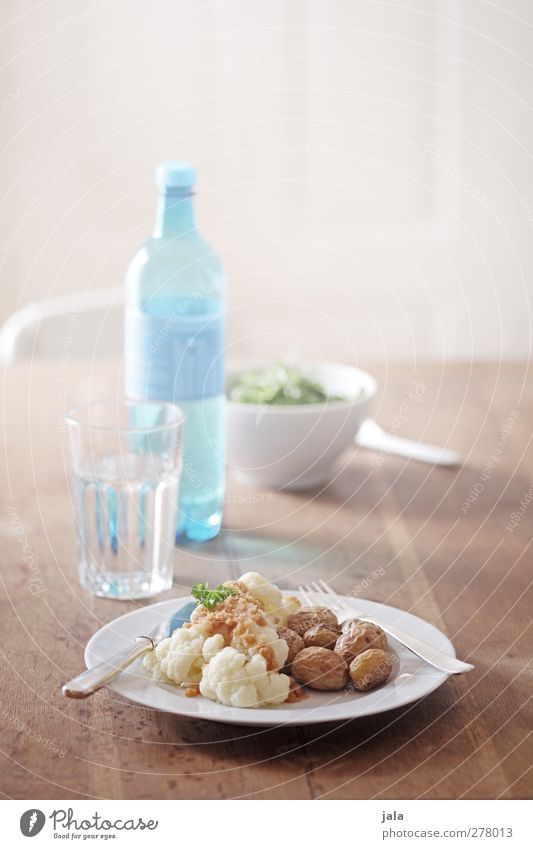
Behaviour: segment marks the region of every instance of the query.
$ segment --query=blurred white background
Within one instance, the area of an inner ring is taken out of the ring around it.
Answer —
[[[532,65],[533,5],[529,1],[380,0],[198,0],[53,0],[49,2],[3,0],[0,12],[2,168],[0,259],[2,279],[0,321],[23,304],[74,292],[120,286],[132,252],[151,230],[156,198],[152,171],[165,158],[191,159],[199,169],[197,213],[199,225],[221,254],[228,276],[229,356],[276,354],[292,349],[340,359],[454,359],[526,357],[530,350],[533,261]]]

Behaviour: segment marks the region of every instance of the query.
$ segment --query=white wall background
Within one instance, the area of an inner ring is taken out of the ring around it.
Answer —
[[[200,169],[197,203],[199,224],[223,256],[229,282],[231,356],[282,353],[289,349],[343,359],[490,358],[527,356],[530,350],[533,261],[533,58],[533,4],[527,0],[388,0],[213,0],[53,0],[49,2],[3,0],[0,10],[0,114],[1,148],[0,254],[2,293],[0,319],[29,301],[87,289],[119,286],[132,251],[151,229],[155,200],[153,169],[161,158],[191,158]]]

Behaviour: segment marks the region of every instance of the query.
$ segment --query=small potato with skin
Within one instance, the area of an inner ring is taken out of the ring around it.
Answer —
[[[361,624],[361,620],[357,619],[349,619],[341,623],[340,627],[341,633],[345,633],[351,630]]]
[[[303,641],[306,647],[311,646],[318,646],[330,649],[333,649],[339,636],[339,630],[322,624],[318,624],[307,630],[303,636]]]
[[[287,627],[303,637],[306,631],[315,626],[321,624],[338,629],[338,624],[337,617],[329,608],[318,606],[302,607],[298,612],[289,617],[287,623]]]
[[[383,651],[387,651],[388,645],[386,634],[380,627],[374,623],[368,622],[361,622],[340,635],[335,645],[335,651],[340,654],[348,664],[358,655],[368,649],[379,649]]]
[[[355,657],[349,667],[349,674],[352,682],[355,688],[360,691],[367,691],[372,689],[387,681],[392,672],[392,660],[389,654],[382,650],[378,649],[368,649]]]
[[[289,668],[294,658],[305,646],[303,639],[297,633],[286,627],[279,627],[277,630],[278,637],[286,641],[289,651],[286,661],[285,668]]]
[[[316,646],[310,646],[299,652],[292,664],[292,675],[297,681],[315,689],[329,691],[342,689],[347,681],[347,665],[340,656],[330,649]]]

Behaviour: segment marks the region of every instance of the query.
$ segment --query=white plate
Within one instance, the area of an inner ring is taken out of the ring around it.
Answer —
[[[393,675],[385,685],[367,693],[347,692],[320,692],[305,688],[309,698],[299,702],[261,709],[231,708],[211,701],[201,696],[187,697],[180,687],[155,681],[141,666],[141,661],[136,662],[110,685],[110,689],[142,705],[182,716],[212,720],[225,723],[257,726],[294,725],[340,721],[378,713],[406,705],[429,694],[444,682],[448,675],[426,664],[396,641],[389,638],[390,648],[394,663]],[[85,652],[85,662],[89,667],[129,646],[136,636],[144,634],[171,617],[176,610],[192,599],[188,597],[174,599],[144,607],[119,617],[99,630],[88,642]],[[357,598],[343,597],[361,614],[379,623],[396,625],[440,650],[455,656],[453,645],[445,635],[429,623],[416,616],[392,607]]]

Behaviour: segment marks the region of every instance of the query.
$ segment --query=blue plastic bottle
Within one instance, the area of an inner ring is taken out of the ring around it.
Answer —
[[[127,396],[136,399],[154,399],[171,401],[179,405],[186,417],[184,437],[184,465],[181,479],[177,539],[205,540],[215,536],[220,529],[225,478],[224,455],[224,433],[225,411],[223,351],[224,307],[224,280],[220,260],[196,230],[192,199],[196,173],[190,163],[171,161],[159,165],[155,173],[159,196],[154,233],[135,254],[129,266],[126,279],[125,338],[125,387]]]

